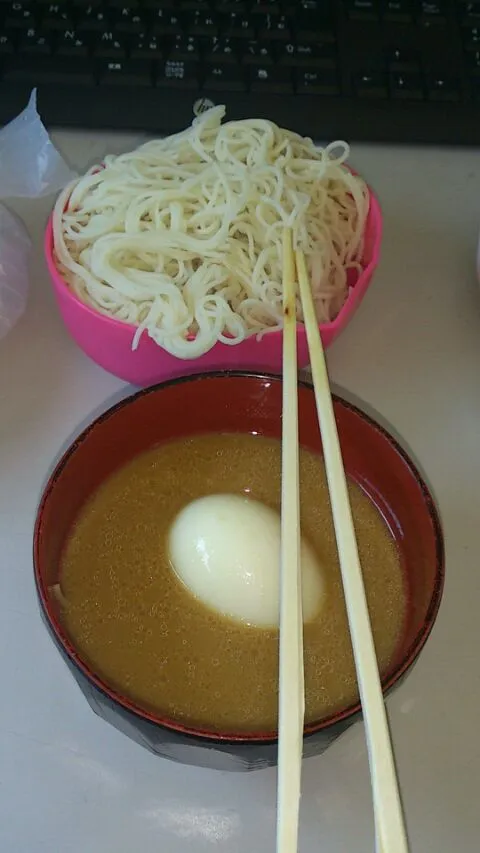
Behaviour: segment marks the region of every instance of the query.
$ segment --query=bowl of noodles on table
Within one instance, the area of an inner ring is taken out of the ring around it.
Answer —
[[[223,122],[225,107],[215,107],[195,120],[185,132],[148,142],[129,154],[106,157],[103,163],[69,184],[58,198],[45,234],[45,254],[61,316],[73,339],[89,357],[115,376],[142,387],[190,373],[229,368],[281,372],[282,341],[282,233],[284,226],[293,227],[295,245],[306,253],[319,325],[325,347],[332,343],[351,318],[365,294],[379,259],[382,223],[378,202],[365,182],[346,165],[350,147],[342,141],[320,148],[311,141],[262,119]],[[308,365],[307,342],[299,303],[297,337],[299,367]]]

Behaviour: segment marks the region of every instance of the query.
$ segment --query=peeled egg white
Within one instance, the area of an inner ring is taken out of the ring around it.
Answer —
[[[279,588],[281,523],[279,514],[262,503],[242,496],[231,494],[207,495],[195,500],[182,509],[176,517],[169,531],[169,556],[174,571],[191,592],[208,606],[236,620],[263,627],[279,626]],[[321,608],[324,590],[324,582],[322,568],[309,544],[302,538],[301,550],[303,617],[305,623],[315,617]]]

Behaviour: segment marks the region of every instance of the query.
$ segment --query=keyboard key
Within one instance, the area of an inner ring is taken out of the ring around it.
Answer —
[[[0,34],[0,56],[4,56],[12,54],[15,52],[15,43],[14,39],[10,34],[3,32],[5,33]]]
[[[244,73],[239,65],[229,64],[219,64],[217,65],[210,65],[206,67],[205,72],[204,89],[234,91],[246,91],[246,82]]]
[[[199,89],[199,67],[197,62],[177,61],[168,60],[164,63],[159,64],[156,85],[161,87],[187,89]]]
[[[258,66],[269,65],[273,64],[273,56],[272,45],[258,42],[259,41],[250,41],[245,43],[242,55],[242,60],[244,64],[254,64]]]
[[[460,100],[460,88],[458,79],[446,76],[434,75],[429,75],[426,80],[427,94],[427,99],[434,101],[448,101],[455,102]]]
[[[353,20],[378,20],[380,11],[378,0],[347,0],[347,16]]]
[[[271,66],[267,64],[260,66],[251,66],[249,70],[250,87],[252,92],[264,92],[284,94],[293,93],[293,84],[292,73],[290,69],[279,66]]]
[[[192,16],[188,16],[187,21],[187,30],[190,35],[201,36],[216,36],[218,33],[218,21],[216,17],[209,12],[197,12]]]
[[[160,59],[164,57],[164,51],[159,37],[153,35],[149,36],[143,33],[133,39],[130,46],[130,54],[133,59]]]
[[[480,0],[469,0],[469,2],[461,2],[458,4],[460,8],[460,17],[463,23],[476,25],[480,20]]]
[[[21,35],[18,44],[18,49],[20,54],[47,56],[51,55],[52,49],[51,41],[47,39],[44,33],[36,29],[30,29]]]
[[[77,24],[78,31],[82,33],[87,33],[107,31],[110,29],[110,23],[102,7],[88,6],[82,12],[79,16]]]
[[[424,100],[424,89],[421,75],[410,73],[395,72],[390,75],[390,88],[393,99],[408,100]]]
[[[91,40],[92,51],[95,57],[120,61],[126,60],[126,47],[125,43],[121,38],[117,38],[112,31],[95,34]]]
[[[185,36],[181,35],[175,37],[168,51],[168,58],[175,61],[186,60],[198,60],[201,58],[200,39],[193,36]]]
[[[418,72],[420,71],[421,61],[420,55],[418,52],[401,48],[394,48],[387,56],[387,62],[390,71],[409,71]]]
[[[140,34],[144,29],[144,21],[140,14],[139,15],[140,10],[137,6],[123,5],[123,7],[119,8],[117,14],[112,18],[116,33],[135,34]]]
[[[467,65],[470,71],[475,74],[480,72],[480,50],[476,50],[478,51],[471,52],[466,55],[467,61]]]
[[[310,95],[323,95],[334,96],[340,94],[340,87],[337,73],[335,71],[323,70],[316,68],[310,68],[306,69],[300,69],[296,71],[296,87],[299,94]]]
[[[381,0],[381,9],[384,19],[391,22],[408,23],[413,22],[414,13],[415,9],[413,0]]]
[[[93,85],[95,81],[93,75],[91,65],[88,60],[70,58],[50,57],[14,57],[5,63],[3,75],[3,81],[30,84],[34,81],[38,84]]]
[[[174,12],[170,12],[161,8],[157,8],[154,12],[152,22],[152,34],[161,36],[182,34],[183,29],[180,17]]]
[[[290,38],[290,31],[287,18],[283,15],[274,16],[268,15],[259,30],[259,39],[282,41],[280,40],[288,41]]]
[[[479,26],[468,27],[464,28],[462,33],[463,37],[463,42],[466,50],[476,50],[480,49],[480,23]]]
[[[96,67],[99,85],[114,85],[142,87],[148,86],[152,86],[152,65],[149,61],[135,60],[125,60],[121,61],[113,61],[97,62]]]
[[[32,3],[22,2],[12,2],[7,5],[6,10],[3,27],[5,29],[27,30],[35,27],[35,16],[34,14],[35,8]]]
[[[229,38],[236,38],[253,39],[256,33],[253,19],[249,16],[245,14],[240,14],[233,12],[228,15],[219,18],[219,21],[222,32]]]
[[[89,50],[87,41],[79,34],[74,30],[65,30],[63,33],[57,34],[56,48],[56,52],[63,56],[68,56],[87,57]]]
[[[445,24],[447,20],[449,8],[448,3],[443,0],[436,0],[436,2],[431,2],[431,0],[422,0],[419,4],[419,21],[425,26],[438,23]]]
[[[54,30],[62,31],[66,29],[73,28],[74,24],[73,18],[68,7],[65,2],[60,2],[56,3],[51,3],[44,6],[41,25],[44,30]]]
[[[298,7],[299,7],[299,11],[306,21],[308,16],[311,21],[315,20],[317,21],[330,17],[331,11],[331,4],[330,0],[297,0],[293,5]],[[292,6],[292,4],[285,0],[284,6]],[[335,6],[336,0],[332,0]]]
[[[279,45],[277,52],[278,61],[283,65],[293,66],[297,67],[301,66],[316,67],[335,67],[337,59],[337,54],[335,46],[329,43],[287,43]]]
[[[306,42],[330,40],[334,40],[333,25],[330,14],[330,5],[323,0],[302,0],[299,5],[299,9],[295,14],[295,29],[296,37],[299,42]]]
[[[380,72],[372,71],[365,71],[354,76],[353,84],[356,92],[359,97],[363,98],[382,99],[388,97],[388,87],[386,75]]]
[[[263,18],[266,15],[277,16],[282,14],[282,4],[277,1],[279,0],[251,0],[251,5],[250,7],[252,14],[257,15]]]
[[[215,37],[210,40],[203,40],[204,50],[204,57],[207,63],[215,64],[224,63],[230,64],[238,62],[238,51],[234,40],[227,38],[217,38]]]

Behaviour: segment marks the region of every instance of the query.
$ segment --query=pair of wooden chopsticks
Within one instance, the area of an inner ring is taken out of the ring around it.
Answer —
[[[375,819],[376,853],[408,853],[408,845],[389,730],[371,627],[351,510],[324,354],[303,252],[294,252],[291,229],[285,229],[283,237],[283,291],[284,295],[283,362],[282,495],[281,525],[279,727],[277,813],[277,853],[297,853],[304,717],[303,629],[300,554],[299,467],[296,332],[296,282],[297,278],[307,336],[314,389],[347,611],[366,732]]]

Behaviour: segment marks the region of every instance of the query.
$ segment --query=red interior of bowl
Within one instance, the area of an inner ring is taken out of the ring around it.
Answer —
[[[39,506],[34,535],[34,555],[35,573],[41,604],[57,639],[70,657],[89,679],[114,700],[139,716],[171,729],[205,738],[254,742],[275,738],[275,732],[257,733],[251,736],[232,732],[207,732],[181,725],[146,711],[110,687],[81,659],[62,628],[57,609],[47,588],[58,580],[61,551],[72,524],[84,502],[109,475],[136,455],[162,442],[204,432],[256,432],[281,439],[282,384],[280,378],[225,373],[190,377],[145,390],[118,404],[101,416],[79,436],[60,461],[49,480]],[[377,505],[391,528],[398,544],[408,583],[410,604],[405,636],[384,682],[386,691],[398,680],[418,655],[430,632],[440,604],[444,573],[443,541],[439,519],[431,495],[416,468],[396,442],[382,428],[353,406],[336,397],[335,411],[347,474],[358,483]],[[309,385],[299,387],[299,434],[301,445],[320,453],[321,445],[314,396]],[[304,729],[309,733],[322,729],[357,712],[357,704]]]

